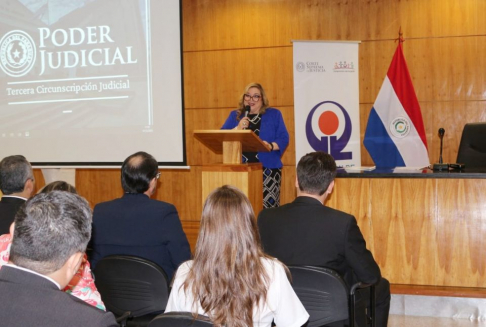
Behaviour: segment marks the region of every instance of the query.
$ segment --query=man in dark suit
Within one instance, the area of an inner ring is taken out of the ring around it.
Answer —
[[[14,219],[16,213],[22,204],[24,204],[26,200],[32,196],[35,187],[32,167],[25,157],[18,155],[12,155],[4,158],[0,163],[0,190],[2,191],[3,195],[0,202],[0,235],[9,233],[9,228]]]
[[[376,283],[376,326],[381,327],[387,325],[390,301],[390,293],[388,280],[381,278],[380,270],[371,253],[366,247],[366,243],[358,226],[355,217],[346,213],[322,205],[326,198],[332,191],[336,174],[336,165],[334,159],[329,155],[323,152],[314,152],[302,157],[297,166],[297,177],[296,181],[297,197],[293,202],[277,208],[264,210],[259,214],[258,222],[263,248],[266,253],[277,258],[287,265],[306,265],[326,267],[336,270],[345,280],[349,286],[359,281],[366,283]],[[368,295],[362,294],[362,298],[369,299]]]
[[[157,187],[157,181],[160,175],[157,162],[151,155],[144,152],[138,152],[128,157],[122,165],[121,180],[125,194],[121,198],[95,205],[93,217],[93,233],[92,244],[93,252],[91,260],[92,269],[95,269],[98,261],[108,255],[118,254],[138,256],[153,261],[162,267],[170,280],[175,271],[181,263],[190,259],[190,248],[174,205],[164,202],[150,199]]]
[[[102,311],[67,293],[62,291],[77,271],[82,261],[91,233],[91,211],[86,200],[75,194],[61,191],[55,191],[37,195],[22,206],[16,216],[13,239],[10,251],[9,263],[3,266],[0,271],[0,325],[12,327],[38,326],[111,327],[118,326],[112,313]]]

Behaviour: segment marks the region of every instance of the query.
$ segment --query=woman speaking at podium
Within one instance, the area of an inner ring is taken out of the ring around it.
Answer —
[[[240,130],[247,129],[252,130],[263,142],[271,152],[243,152],[242,163],[249,163],[261,162],[263,167],[263,208],[278,207],[280,203],[280,192],[282,168],[282,163],[281,158],[289,142],[289,135],[284,122],[281,112],[277,109],[269,107],[269,101],[262,86],[257,83],[252,83],[247,85],[239,100],[239,108],[231,112],[221,129],[236,129]]]

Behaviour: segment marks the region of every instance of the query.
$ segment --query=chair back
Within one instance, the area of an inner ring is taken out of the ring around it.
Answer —
[[[148,327],[201,327],[205,327],[214,326],[207,317],[200,315],[195,320],[191,313],[187,312],[169,312],[157,316],[149,323]]]
[[[307,327],[315,327],[324,325],[338,321],[346,320],[349,314],[348,303],[348,288],[343,279],[334,270],[320,267],[300,266],[288,266],[292,276],[292,285],[294,290],[310,316]]]
[[[116,316],[120,316],[130,310],[130,317],[137,317],[152,313],[160,313],[164,311],[168,300],[169,290],[167,276],[163,269],[155,263],[149,260],[134,256],[118,255],[112,255],[101,259],[97,264],[94,273],[96,286],[101,295],[102,299],[106,306],[107,310],[113,312]]]
[[[457,163],[464,163],[466,169],[471,168],[482,168],[486,167],[486,122],[482,122],[480,123],[467,123],[464,127],[458,152]]]

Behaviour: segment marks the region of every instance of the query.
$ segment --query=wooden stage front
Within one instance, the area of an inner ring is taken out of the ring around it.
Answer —
[[[486,174],[482,172],[473,173],[465,171],[456,173],[394,173],[390,172],[370,173],[339,173],[334,191],[325,205],[354,214],[369,247],[382,271],[382,275],[394,284],[486,288]]]

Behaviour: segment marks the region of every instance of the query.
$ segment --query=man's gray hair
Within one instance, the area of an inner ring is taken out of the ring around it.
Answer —
[[[63,191],[54,191],[47,193],[41,193],[28,200],[25,205],[21,207],[15,218],[15,228],[10,253],[10,259],[15,265],[29,269],[44,275],[52,273],[58,270],[63,266],[70,256],[78,252],[85,252],[87,244],[91,236],[92,212],[86,200],[78,195]]]
[[[32,168],[30,164],[23,155],[12,155],[4,158],[0,163],[0,190],[6,195],[23,192],[25,183],[28,179],[33,179],[33,173]]]

